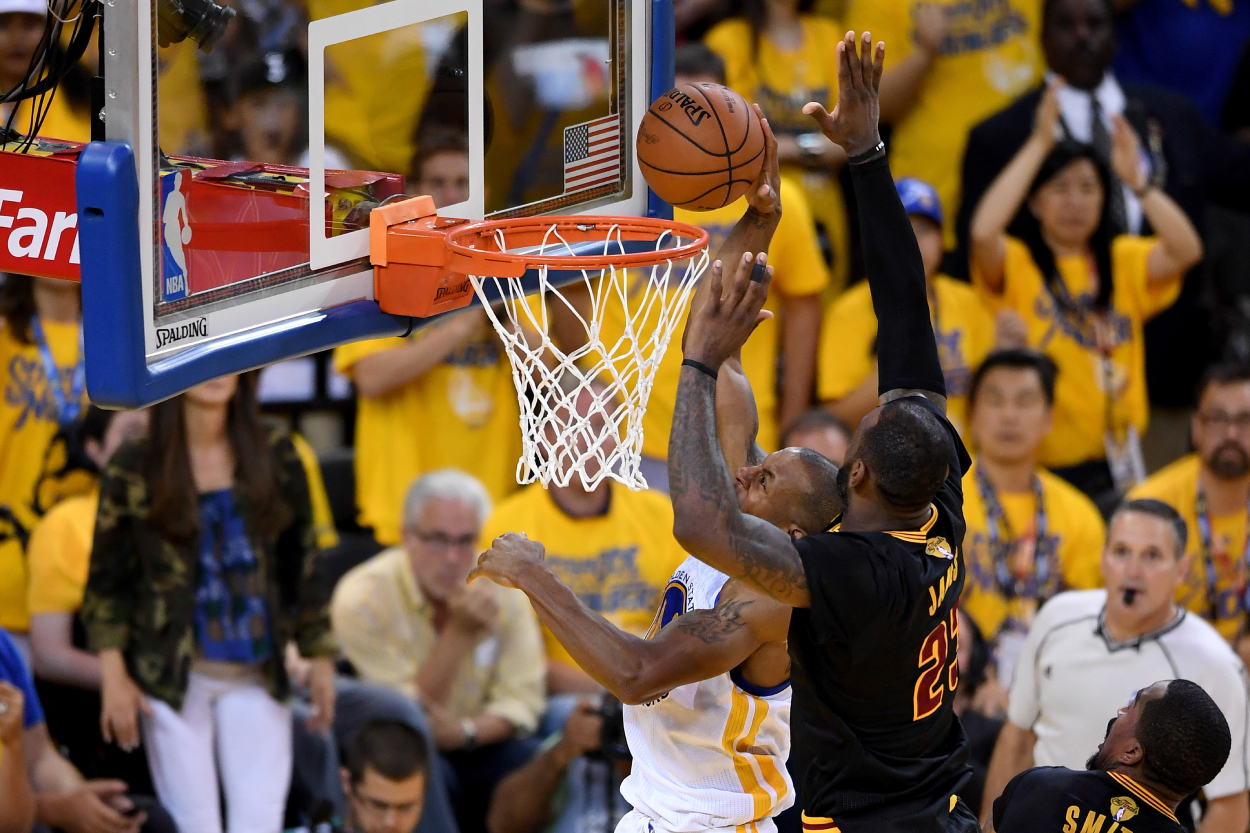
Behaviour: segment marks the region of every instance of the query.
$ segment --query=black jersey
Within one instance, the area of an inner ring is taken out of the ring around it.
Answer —
[[[1142,786],[1126,775],[1101,771],[1076,771],[1060,767],[1041,767],[1024,771],[1011,780],[993,807],[994,828],[999,833],[1121,833],[1180,833],[1184,830],[1171,810]]]
[[[865,831],[943,832],[954,796],[970,775],[967,738],[953,711],[954,691],[958,683],[956,606],[965,578],[961,546],[964,536],[962,476],[970,461],[957,432],[934,405],[917,396],[939,416],[950,434],[952,450],[948,477],[934,499],[934,512],[921,530],[885,533],[834,531],[797,540],[811,595],[811,608],[793,610],[789,635],[793,687],[792,740],[804,812],[810,829],[836,826],[846,833]]]

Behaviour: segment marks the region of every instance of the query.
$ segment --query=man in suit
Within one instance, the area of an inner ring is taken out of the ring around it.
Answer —
[[[962,275],[967,275],[969,224],[982,196],[1028,138],[1045,85],[1060,80],[1061,129],[1071,138],[1110,151],[1111,116],[1121,113],[1137,132],[1150,168],[1150,178],[1173,198],[1201,231],[1208,201],[1242,211],[1250,211],[1250,144],[1224,136],[1205,121],[1191,101],[1159,88],[1119,82],[1110,67],[1118,48],[1112,0],[1044,0],[1041,35],[1048,71],[1043,83],[971,130],[962,169],[962,201],[957,220],[958,247],[953,266]],[[1209,319],[1199,307],[1200,281],[1192,271],[1177,303],[1147,326],[1148,383],[1153,403],[1169,405],[1188,405],[1199,371],[1209,363],[1211,351]],[[1122,233],[1151,234],[1134,194],[1121,186],[1108,195]]]

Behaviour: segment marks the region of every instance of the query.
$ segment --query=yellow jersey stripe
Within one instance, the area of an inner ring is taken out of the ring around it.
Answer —
[[[755,746],[759,731],[769,711],[769,703],[765,700],[752,696],[750,698],[754,705],[754,714],[749,731],[736,748],[744,753],[744,759],[750,764],[753,760],[767,784],[768,776],[764,772],[763,759],[756,754],[746,751]],[[785,791],[783,782],[781,793],[778,793],[776,784],[771,784],[773,796],[761,785],[760,791],[753,794],[755,815],[757,819],[766,817]],[[751,774],[756,775],[754,766]]]
[[[815,817],[807,815],[805,812],[801,812],[801,823],[805,833],[840,833],[840,829],[835,823],[832,818],[826,817]]]
[[[930,517],[919,530],[889,531],[886,533],[898,539],[915,543],[923,543],[927,540],[928,534],[936,522],[937,516],[937,512],[936,507],[930,504]]]
[[[1169,808],[1151,793],[1130,777],[1117,772],[1107,772],[1110,776],[1144,801],[1174,822],[1178,822],[1175,815]]]
[[[732,690],[732,704],[730,713],[722,739],[722,747],[730,755],[741,786],[744,792],[752,797],[757,814],[761,797],[768,801],[750,763],[737,749],[739,739],[747,728],[747,721],[751,706],[751,699],[735,687]]]

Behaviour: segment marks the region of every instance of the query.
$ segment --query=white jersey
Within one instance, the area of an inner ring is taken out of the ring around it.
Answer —
[[[633,760],[632,771],[622,785],[622,795],[650,824],[655,833],[696,833],[725,827],[761,833],[773,829],[771,817],[794,804],[794,789],[784,764],[789,756],[791,691],[788,682],[774,689],[758,689],[732,672],[676,688],[653,702],[624,708],[624,725]],[[674,573],[665,590],[649,638],[678,615],[699,609],[713,609],[727,576],[690,557]]]

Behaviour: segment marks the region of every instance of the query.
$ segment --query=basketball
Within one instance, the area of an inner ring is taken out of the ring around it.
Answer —
[[[636,140],[636,152],[642,173],[653,191],[672,206],[698,211],[713,210],[730,204],[747,192],[761,171],[764,158],[764,136],[759,121],[745,99],[733,90],[714,83],[680,84],[651,103],[640,125]]]

